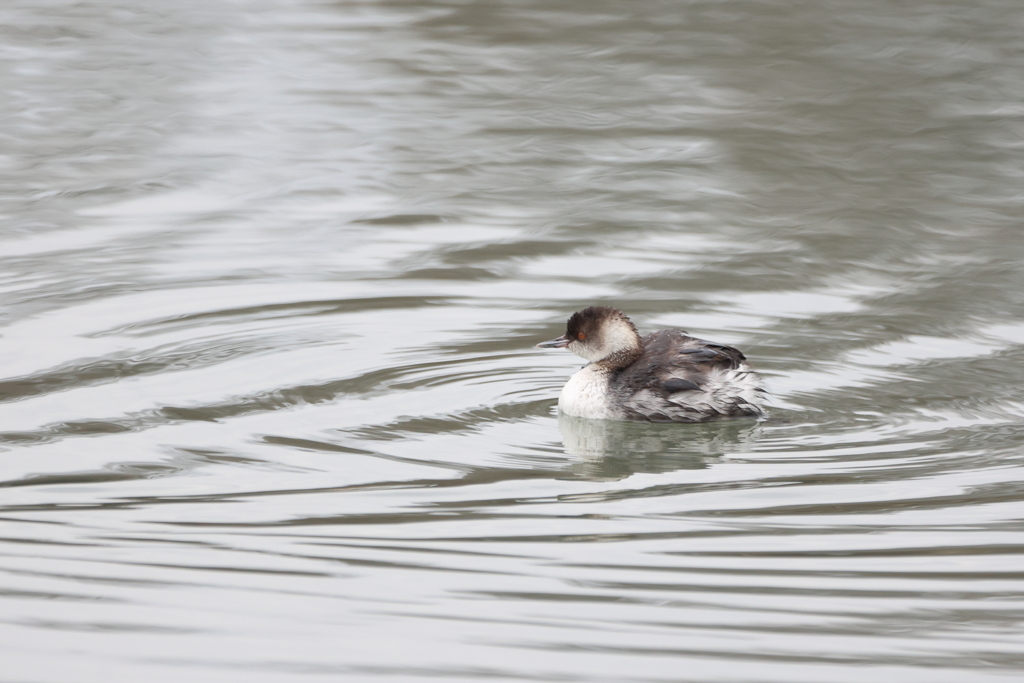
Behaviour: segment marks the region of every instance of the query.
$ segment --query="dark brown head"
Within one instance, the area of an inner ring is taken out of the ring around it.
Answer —
[[[600,306],[593,306],[574,313],[568,320],[566,333],[562,337],[536,345],[542,348],[567,348],[575,354],[593,362],[599,361],[621,352],[638,351],[641,347],[640,338],[635,327],[626,315],[617,309]]]

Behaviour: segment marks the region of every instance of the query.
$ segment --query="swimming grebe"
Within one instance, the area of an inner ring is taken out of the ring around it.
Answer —
[[[760,377],[754,372],[740,351],[732,347],[691,337],[684,331],[672,329],[656,332],[641,338],[632,322],[621,310],[600,306],[592,306],[575,313],[568,319],[566,335],[537,345],[542,348],[566,348],[591,362],[569,378],[558,400],[562,413],[576,417],[659,422],[701,422],[733,417],[762,417],[765,394]]]

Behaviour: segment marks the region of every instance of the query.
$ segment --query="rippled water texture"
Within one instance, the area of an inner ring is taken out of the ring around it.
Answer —
[[[0,5],[0,215],[0,679],[12,683],[109,683],[113,681],[514,681],[812,683],[1013,681],[1024,676],[1024,12],[1020,0],[891,2],[465,0],[456,2],[14,0]],[[644,332],[670,326],[741,347],[764,374],[773,395],[771,419],[702,425],[641,425],[558,419],[558,389],[581,360],[532,345],[560,334],[569,313],[593,302],[623,307]]]

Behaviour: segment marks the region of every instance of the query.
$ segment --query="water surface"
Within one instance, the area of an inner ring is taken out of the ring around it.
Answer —
[[[59,2],[10,2],[0,9],[0,168],[0,661],[10,682],[386,680],[401,681],[985,682],[1019,679],[1024,668],[1024,164],[1024,8],[1009,0],[981,2],[534,2]],[[773,393],[771,420],[681,426],[588,422],[556,416],[557,391],[581,360],[532,345],[560,334],[570,312],[595,302],[623,307],[644,332],[671,326],[743,348]]]

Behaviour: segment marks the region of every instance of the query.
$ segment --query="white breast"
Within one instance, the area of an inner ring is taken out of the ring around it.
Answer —
[[[588,365],[571,376],[562,390],[559,400],[559,409],[567,415],[592,419],[615,419],[619,417],[613,409],[609,397],[609,374],[595,365]]]

